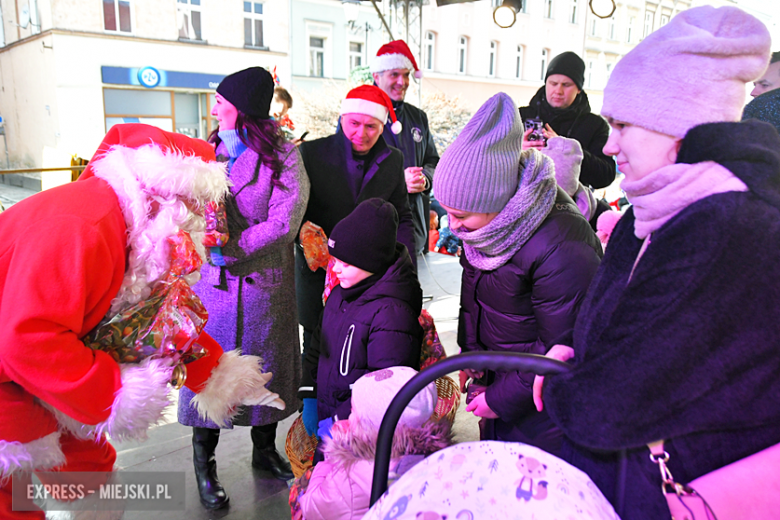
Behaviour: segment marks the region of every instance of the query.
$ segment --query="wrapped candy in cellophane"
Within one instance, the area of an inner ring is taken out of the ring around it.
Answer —
[[[221,247],[225,245],[229,238],[227,219],[225,207],[224,203],[220,203],[213,201],[209,201],[206,205],[204,212],[206,223],[206,233],[203,242],[204,247]]]
[[[208,318],[208,313],[200,299],[191,288],[187,279],[201,267],[202,261],[189,234],[181,230],[177,236],[169,239],[171,252],[171,267],[168,276],[154,288],[149,298],[102,322],[84,338],[84,343],[91,348],[109,353],[119,363],[137,363],[149,357],[168,358],[175,364],[188,363],[201,357],[206,353],[194,342],[200,335]]]

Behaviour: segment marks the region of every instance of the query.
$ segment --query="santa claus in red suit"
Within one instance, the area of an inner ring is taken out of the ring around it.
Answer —
[[[198,246],[205,227],[202,211],[207,202],[221,200],[227,192],[228,183],[223,165],[215,161],[214,150],[208,143],[146,125],[132,124],[113,126],[79,181],[43,192],[18,203],[0,215],[0,423],[0,518],[43,518],[44,513],[14,512],[11,505],[11,476],[18,472],[51,471],[112,471],[117,453],[105,439],[145,438],[147,429],[159,421],[171,395],[172,360],[154,356],[136,364],[119,364],[106,352],[89,348],[82,340],[106,316],[113,316],[148,298],[153,288],[167,277],[170,267],[170,238],[186,230]],[[238,406],[263,404],[283,408],[285,403],[264,387],[272,375],[262,372],[260,358],[224,352],[205,332],[196,341],[207,355],[187,365],[186,386],[198,394],[193,403],[204,417],[222,423]]]

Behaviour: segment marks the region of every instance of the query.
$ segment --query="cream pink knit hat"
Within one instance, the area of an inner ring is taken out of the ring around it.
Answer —
[[[652,33],[617,63],[605,88],[602,114],[613,119],[679,138],[683,138],[690,128],[707,122],[739,121],[746,98],[745,84],[761,76],[769,62],[771,39],[767,28],[756,18],[735,7],[721,7],[703,6],[683,11],[675,16],[668,24]]]

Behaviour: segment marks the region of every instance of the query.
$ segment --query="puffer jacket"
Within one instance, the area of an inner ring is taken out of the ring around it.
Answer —
[[[590,226],[569,196],[558,187],[554,208],[532,236],[506,264],[493,271],[482,271],[471,265],[464,254],[460,257],[463,268],[458,336],[458,342],[463,351],[494,351],[545,354],[556,342],[557,338],[573,329],[578,310],[599,264],[602,253],[601,245]],[[487,404],[500,418],[485,422],[483,440],[517,441],[533,445],[554,453],[559,450],[562,437],[545,412],[536,412],[532,399],[533,374],[514,372],[488,373]]]
[[[351,412],[351,385],[364,374],[392,366],[406,366],[419,370],[420,354],[423,332],[418,320],[422,307],[422,291],[406,248],[403,244],[397,243],[395,262],[378,280],[361,288],[357,286],[346,290],[338,285],[331,293],[324,310],[320,327],[315,331],[312,344],[306,353],[301,389],[299,393],[300,398],[317,397],[319,420],[331,417],[346,419]]]
[[[325,460],[315,466],[306,491],[299,500],[304,520],[358,520],[365,515],[369,508],[373,476],[377,431],[363,422],[351,420],[339,422],[332,430],[332,438],[324,441]],[[450,427],[446,421],[429,421],[419,428],[410,428],[402,425],[397,428],[394,438],[388,483],[392,483],[427,456],[452,444]]]

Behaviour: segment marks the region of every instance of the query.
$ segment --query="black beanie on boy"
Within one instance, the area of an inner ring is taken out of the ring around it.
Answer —
[[[336,224],[332,231],[328,241],[328,247],[330,255],[341,261],[372,273],[382,273],[394,263],[395,257],[398,218],[395,206],[377,197],[363,201],[346,217]]]
[[[578,89],[582,90],[584,82],[585,63],[575,52],[567,51],[558,55],[550,61],[545,77],[545,82],[550,75],[559,74],[569,77],[574,82]]]
[[[261,67],[251,67],[227,76],[222,80],[216,90],[219,94],[243,113],[249,116],[262,119],[268,119],[275,86],[273,76],[265,69]]]

